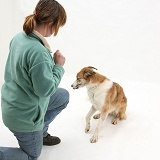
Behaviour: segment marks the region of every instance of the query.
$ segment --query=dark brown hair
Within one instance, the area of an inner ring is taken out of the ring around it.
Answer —
[[[55,29],[54,36],[56,36],[60,27],[61,27],[66,24],[67,16],[65,10],[61,4],[60,4],[55,0],[39,0],[39,1],[36,6],[34,13],[26,17],[23,25],[23,29],[27,35],[31,33],[32,33],[33,30],[35,26],[35,22],[36,24],[37,25],[51,23],[52,23],[52,25]]]

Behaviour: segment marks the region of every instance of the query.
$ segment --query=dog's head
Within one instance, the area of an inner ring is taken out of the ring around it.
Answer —
[[[89,83],[92,76],[96,74],[96,71],[95,73],[94,69],[97,70],[96,68],[89,66],[90,67],[86,67],[80,70],[82,71],[78,72],[76,78],[77,78],[76,81],[70,86],[74,89],[78,89],[85,86]]]

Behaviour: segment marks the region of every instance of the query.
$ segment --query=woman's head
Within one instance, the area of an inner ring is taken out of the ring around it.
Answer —
[[[65,10],[62,6],[63,5],[59,4],[56,0],[39,0],[35,9],[34,13],[26,17],[23,27],[23,29],[27,35],[31,33],[32,33],[33,30],[36,24],[38,26],[45,24],[50,24],[51,27],[54,28],[54,35],[56,36],[60,27],[64,25],[65,25],[67,17]]]

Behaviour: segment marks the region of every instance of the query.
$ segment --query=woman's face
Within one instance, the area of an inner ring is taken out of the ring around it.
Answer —
[[[46,28],[45,37],[49,37],[54,34],[55,30],[52,24],[53,23],[48,23],[50,24],[46,24]]]

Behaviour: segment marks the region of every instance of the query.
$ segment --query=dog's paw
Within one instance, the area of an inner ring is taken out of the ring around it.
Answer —
[[[112,124],[115,125],[118,123],[119,119],[120,118],[115,118],[112,120]]]
[[[100,117],[100,113],[93,116],[94,119],[99,119]]]
[[[89,132],[90,128],[90,126],[86,126],[85,131],[85,133]]]
[[[91,143],[96,143],[98,140],[98,136],[93,136],[90,140]]]

